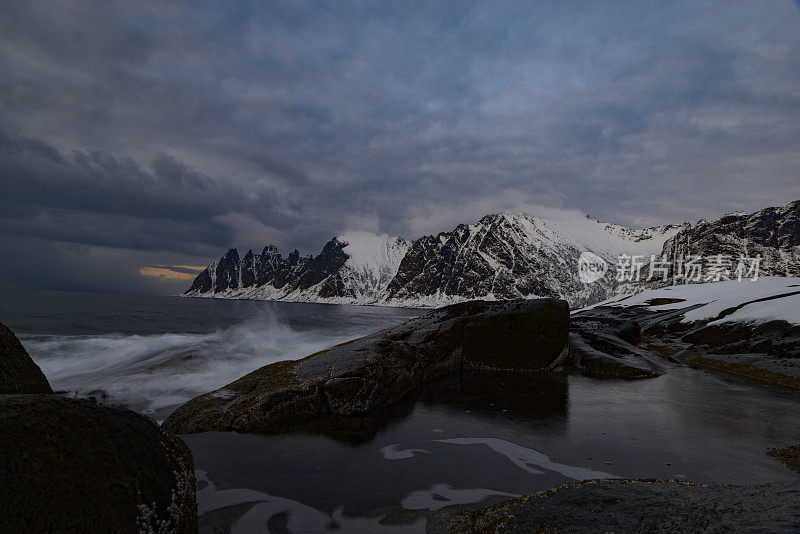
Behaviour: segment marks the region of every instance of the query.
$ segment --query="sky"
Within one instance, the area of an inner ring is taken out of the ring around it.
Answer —
[[[796,2],[497,1],[489,2],[272,2],[227,0],[223,2],[76,1],[2,0],[0,12],[0,286],[67,290],[173,294],[187,288],[194,273],[231,247],[259,250],[267,244],[314,254],[335,234],[354,229],[412,237],[448,230],[492,212],[565,210],[635,227],[715,218],[730,211],[751,211],[800,199],[800,5]]]

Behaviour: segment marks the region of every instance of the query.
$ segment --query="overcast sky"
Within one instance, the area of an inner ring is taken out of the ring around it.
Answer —
[[[735,210],[754,210],[800,198],[800,12],[795,2],[429,2],[260,2],[152,2],[4,0],[0,10],[0,284],[53,289],[173,293],[189,283],[179,279],[236,245],[242,252],[274,242],[284,251],[315,252],[337,232],[356,229],[419,237],[498,211],[561,208],[636,227],[714,217]]]

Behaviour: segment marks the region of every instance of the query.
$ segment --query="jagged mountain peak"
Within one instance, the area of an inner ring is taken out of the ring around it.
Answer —
[[[344,233],[331,239],[317,256],[301,256],[296,249],[284,259],[275,245],[267,245],[259,255],[249,251],[241,261],[233,248],[197,276],[187,294],[197,296],[427,307],[474,299],[506,299],[554,296],[567,298],[573,306],[604,300],[615,292],[635,290],[637,285],[618,285],[613,274],[619,254],[648,256],[662,254],[674,259],[680,254],[761,254],[768,274],[798,273],[800,269],[800,200],[782,207],[767,208],[751,214],[728,214],[715,221],[661,225],[635,230],[570,211],[546,210],[536,214],[506,210],[486,215],[471,224],[459,224],[449,231],[423,236],[413,242],[400,237],[357,231]],[[609,275],[594,283],[583,283],[578,275],[578,258],[588,250],[609,262]]]

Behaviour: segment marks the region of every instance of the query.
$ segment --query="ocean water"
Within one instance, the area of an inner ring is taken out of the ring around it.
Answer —
[[[388,415],[345,428],[319,427],[317,431],[264,435],[212,432],[182,436],[193,450],[197,472],[201,532],[424,532],[431,515],[449,508],[479,506],[576,480],[613,477],[678,479],[709,483],[754,484],[796,478],[796,474],[766,454],[767,449],[800,443],[800,394],[675,365],[662,377],[640,381],[596,380],[578,376],[481,374],[445,378],[408,399]],[[161,419],[184,400],[223,385],[262,365],[285,358],[296,358],[410,318],[419,311],[385,308],[62,293],[18,293],[0,299],[0,320],[16,331],[53,386],[70,394],[101,396]]]
[[[286,359],[300,358],[334,344],[349,340],[403,321],[417,314],[416,310],[370,307],[198,299],[152,296],[138,296],[42,291],[12,291],[0,297],[0,320],[13,330],[56,390],[69,394],[123,404],[162,421],[175,408],[193,397],[222,386],[266,364]]]

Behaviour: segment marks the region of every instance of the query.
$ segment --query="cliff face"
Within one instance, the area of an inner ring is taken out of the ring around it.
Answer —
[[[729,266],[730,270],[735,270],[738,259],[742,256],[749,257],[761,256],[760,269],[760,276],[800,276],[800,201],[796,201],[782,207],[770,207],[751,214],[738,213],[726,215],[715,221],[701,221],[693,227],[686,228],[664,243],[663,253],[673,264],[679,259],[694,255],[703,256],[703,266],[707,267],[714,256],[723,255],[732,259],[733,265]]]
[[[421,238],[415,242],[402,261],[397,274],[387,288],[386,301],[413,305],[420,302],[434,304],[461,300],[488,299],[506,300],[537,297],[566,298],[574,307],[604,299],[611,295],[616,284],[610,275],[590,284],[580,280],[578,265],[581,253],[590,251],[607,261],[612,271],[619,253],[651,254],[659,250],[664,238],[677,232],[680,227],[660,227],[637,231],[584,218],[564,221],[541,218],[523,214],[501,213],[484,217],[475,225],[460,225],[451,232]]]

